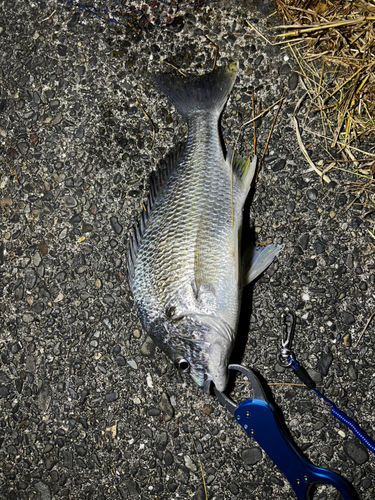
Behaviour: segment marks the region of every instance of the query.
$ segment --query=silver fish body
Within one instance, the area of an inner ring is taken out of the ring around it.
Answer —
[[[185,149],[167,159],[165,167],[152,176],[148,204],[131,241],[128,262],[129,279],[139,316],[144,327],[161,349],[184,371],[188,371],[196,383],[208,390],[211,382],[222,392],[227,384],[227,364],[233,347],[239,314],[241,290],[243,285],[239,251],[243,206],[250,187],[256,163],[224,156],[220,141],[218,124],[220,115],[237,74],[237,64],[233,63],[193,80],[179,81],[166,74],[156,76],[157,83],[188,123],[188,137]]]

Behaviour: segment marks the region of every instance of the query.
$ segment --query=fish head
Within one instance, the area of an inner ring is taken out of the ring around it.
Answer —
[[[172,343],[171,357],[180,372],[189,373],[193,380],[208,393],[212,382],[219,391],[224,391],[228,381],[228,364],[234,341],[234,331],[222,320],[214,315],[196,314],[187,314],[171,318],[165,325]]]

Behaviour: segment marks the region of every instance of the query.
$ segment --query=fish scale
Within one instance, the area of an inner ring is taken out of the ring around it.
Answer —
[[[143,262],[145,272],[153,276],[157,276],[157,280],[168,275],[166,284],[163,290],[163,295],[171,295],[177,289],[196,281],[195,268],[196,256],[198,252],[203,260],[207,255],[207,266],[202,262],[200,268],[204,268],[204,278],[211,285],[217,285],[223,267],[223,263],[229,251],[223,253],[223,247],[227,248],[228,234],[232,230],[229,224],[219,225],[219,221],[231,222],[230,183],[226,174],[224,181],[220,181],[219,163],[218,158],[205,158],[202,154],[195,169],[190,168],[182,178],[180,170],[185,170],[190,159],[184,160],[174,176],[178,179],[171,179],[163,198],[163,202],[154,208],[152,223],[146,232],[144,238],[145,243],[138,255],[138,260]],[[151,254],[147,244],[149,233],[155,233],[152,243],[154,250]],[[210,172],[208,168],[201,168],[200,163],[207,165],[214,165],[215,172]],[[225,170],[230,171],[222,155],[221,162]],[[160,269],[162,273],[155,273],[155,269]],[[153,243],[154,239],[158,242],[155,248]],[[159,286],[155,292],[161,291]]]

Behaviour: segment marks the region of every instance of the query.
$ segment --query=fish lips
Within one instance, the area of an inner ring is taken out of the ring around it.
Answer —
[[[232,343],[225,338],[221,337],[217,337],[210,345],[208,356],[207,376],[203,387],[205,391],[209,387],[208,382],[211,381],[219,392],[223,392],[226,388],[229,376],[228,371],[229,357],[232,350]]]

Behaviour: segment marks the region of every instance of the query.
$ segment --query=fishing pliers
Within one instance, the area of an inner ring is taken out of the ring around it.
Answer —
[[[225,394],[214,389],[215,393],[221,404],[229,410],[248,435],[256,441],[278,467],[292,486],[298,500],[308,500],[313,492],[316,483],[324,483],[333,486],[341,495],[344,500],[350,500],[359,499],[353,487],[348,481],[332,471],[314,466],[302,454],[293,442],[287,430],[279,418],[273,405],[269,402],[259,379],[252,370],[237,364],[232,364],[227,368],[240,372],[246,376],[252,387],[254,397],[245,401],[238,405]]]

